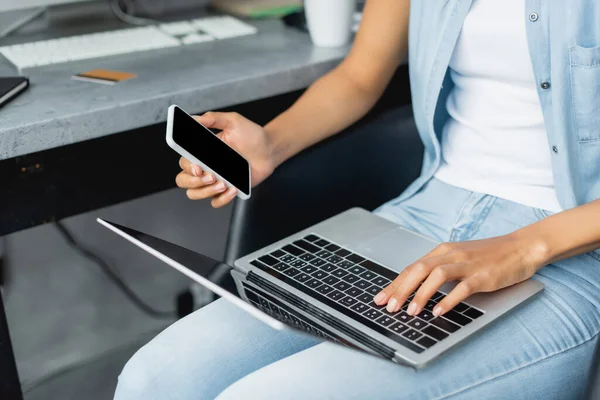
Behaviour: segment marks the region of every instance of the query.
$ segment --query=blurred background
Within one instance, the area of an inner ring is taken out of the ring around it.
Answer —
[[[217,259],[223,259],[232,207],[215,210],[206,202],[190,202],[175,186],[178,156],[164,144],[166,108],[175,102],[193,114],[209,110],[235,110],[260,123],[265,123],[291,104],[309,84],[336,66],[349,50],[352,32],[315,47],[308,32],[301,0],[1,0],[0,5],[0,78],[23,76],[29,79],[29,88],[17,96],[0,99],[0,285],[7,320],[0,318],[0,399],[20,398],[20,385],[25,399],[111,399],[123,363],[142,345],[175,320],[212,300],[178,274],[99,226],[94,219],[100,216],[164,238]],[[351,24],[351,32],[358,27],[363,2],[358,2]],[[13,373],[15,360],[19,378]]]

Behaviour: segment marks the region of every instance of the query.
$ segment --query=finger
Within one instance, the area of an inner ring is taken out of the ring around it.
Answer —
[[[195,119],[207,128],[223,130],[231,126],[232,123],[239,118],[239,114],[235,113],[209,112],[208,112],[200,116],[194,117]]]
[[[447,282],[461,278],[464,274],[464,265],[460,264],[444,264],[436,267],[432,270],[427,278],[416,292],[414,297],[408,307],[407,312],[411,315],[419,315],[427,303],[440,287]],[[409,309],[412,312],[408,312]]]
[[[198,177],[190,175],[183,171],[177,175],[176,179],[176,183],[178,187],[185,189],[196,189],[215,183],[215,176],[211,173],[205,173],[202,177]]]
[[[237,189],[233,187],[230,187],[227,191],[217,196],[211,201],[211,205],[215,208],[220,208],[230,203],[234,199],[237,194]]]
[[[390,312],[397,312],[403,305],[406,300],[415,290],[418,286],[428,275],[431,269],[435,266],[431,259],[422,259],[408,267],[387,287],[374,298],[375,303],[379,305],[387,304],[387,310]]]
[[[202,170],[198,165],[193,164],[188,160],[183,157],[181,157],[179,163],[180,167],[182,170],[190,175],[196,176],[198,177],[202,176],[203,171]]]
[[[471,295],[475,293],[479,292],[480,282],[475,278],[470,278],[460,282],[445,298],[437,304],[433,311],[434,316],[439,316],[449,311],[459,303],[463,301]]]
[[[379,294],[378,294],[374,300],[379,306],[387,303],[387,310],[390,312],[396,312],[400,310],[409,297],[427,277],[433,268],[439,265],[450,263],[448,255],[433,257],[423,258],[403,270],[401,274],[386,288]],[[383,296],[379,297],[382,292]]]
[[[200,188],[196,189],[187,189],[186,193],[189,199],[193,200],[197,200],[210,198],[218,195],[226,191],[227,188],[224,182],[218,182],[218,183]]]

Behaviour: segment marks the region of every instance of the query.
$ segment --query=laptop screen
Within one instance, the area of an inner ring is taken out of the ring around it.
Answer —
[[[247,281],[244,274],[224,263],[169,242],[124,226],[98,218],[98,222],[120,236],[159,259],[217,295],[222,297],[248,312],[256,318],[278,330],[291,329],[300,334],[309,335],[324,340],[354,348],[357,347],[321,324],[317,323],[305,314],[300,312],[283,300],[275,292]],[[226,288],[223,284],[212,282],[209,277],[218,269],[220,276],[224,276],[229,272],[234,279],[235,288]]]

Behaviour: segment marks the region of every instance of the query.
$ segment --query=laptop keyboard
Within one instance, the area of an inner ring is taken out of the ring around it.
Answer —
[[[316,235],[310,234],[303,238],[252,261],[251,264],[363,324],[385,335],[401,345],[419,353],[435,345],[485,313],[463,302],[442,316],[435,318],[432,313],[433,308],[446,294],[438,290],[422,311],[418,316],[408,316],[406,310],[414,294],[409,297],[398,313],[388,313],[384,306],[377,306],[372,298],[396,277],[397,273],[353,252]]]

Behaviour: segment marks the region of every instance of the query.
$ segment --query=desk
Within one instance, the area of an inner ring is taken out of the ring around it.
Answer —
[[[30,73],[31,89],[0,111],[0,161],[0,168],[10,165],[15,158],[62,147],[104,137],[127,131],[143,144],[143,131],[135,129],[164,122],[168,105],[175,103],[192,112],[221,108],[254,101],[302,89],[337,65],[349,48],[327,49],[314,48],[306,34],[284,27],[279,21],[262,21],[255,23],[261,33],[253,36],[197,45],[179,49],[170,49],[75,63],[34,70]],[[11,399],[21,397],[14,359],[0,296],[0,398]],[[72,74],[94,68],[116,69],[138,73],[137,78],[112,87],[70,80]],[[15,72],[7,65],[0,64],[0,75],[11,75]],[[112,161],[109,154],[104,160]]]

